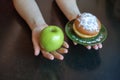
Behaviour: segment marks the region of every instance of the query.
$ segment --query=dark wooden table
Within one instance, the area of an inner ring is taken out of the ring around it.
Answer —
[[[110,0],[78,0],[78,5],[82,13],[83,12],[90,12],[97,16],[100,20],[106,27],[108,31],[108,37],[104,43],[103,44],[103,48],[97,51],[93,49],[92,50],[88,50],[84,47],[80,45],[75,46],[73,45],[71,39],[70,41],[66,35],[66,41],[70,44],[69,53],[65,55],[64,54],[65,58],[63,61],[56,60],[52,61],[45,59],[41,54],[37,57],[34,56],[33,51],[33,47],[31,39],[31,32],[28,26],[24,21],[17,13],[14,8],[11,0],[0,0],[0,80],[120,80],[120,54],[119,50],[120,40],[120,5],[119,7],[120,1],[118,0],[114,0],[116,1]],[[52,25],[56,25],[60,26],[64,31],[64,27],[68,20],[65,17],[56,4],[53,0],[37,0],[37,2],[45,19],[48,24]]]

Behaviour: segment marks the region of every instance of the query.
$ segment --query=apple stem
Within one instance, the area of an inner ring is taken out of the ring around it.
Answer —
[[[51,32],[56,32],[56,29],[52,29]]]

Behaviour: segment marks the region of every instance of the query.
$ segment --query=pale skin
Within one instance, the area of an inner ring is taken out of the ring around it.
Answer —
[[[69,47],[68,43],[64,41],[63,46],[59,49],[53,52],[48,52],[41,48],[39,44],[38,38],[39,34],[41,31],[43,29],[49,25],[45,22],[45,21],[39,8],[35,0],[13,0],[14,5],[17,11],[20,15],[26,22],[29,26],[32,32],[32,39],[34,50],[34,55],[38,56],[40,53],[41,52],[45,58],[52,60],[55,58],[61,60],[65,59],[64,58],[64,56],[62,54],[68,53],[68,49]],[[75,19],[78,14],[81,14],[77,6],[76,1],[77,0],[56,0],[56,2],[60,8],[61,10],[65,15],[68,19],[69,21],[73,19]],[[93,48],[92,47],[97,50],[97,49],[102,48],[102,44],[100,43],[98,44],[97,44],[93,46],[85,46],[89,49]],[[75,44],[76,46],[76,43]]]

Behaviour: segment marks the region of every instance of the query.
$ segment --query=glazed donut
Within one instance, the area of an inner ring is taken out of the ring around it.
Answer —
[[[97,36],[100,31],[101,27],[101,24],[99,20],[98,20],[96,16],[95,16],[90,13],[83,13],[79,16],[77,16],[77,17],[73,23],[73,31],[80,37],[85,38],[89,38]]]

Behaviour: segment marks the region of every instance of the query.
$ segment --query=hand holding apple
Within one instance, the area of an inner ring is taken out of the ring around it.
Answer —
[[[49,52],[42,48],[39,43],[40,41],[39,42],[40,38],[40,34],[43,29],[49,25],[45,24],[44,25],[37,27],[35,27],[32,31],[32,40],[35,53],[34,51],[34,53],[37,57],[37,54],[38,56],[41,50],[41,52],[45,58],[52,60],[55,58],[62,60],[64,59],[62,58],[64,58],[62,54],[69,52],[68,51],[67,47],[68,49],[69,47],[69,46],[67,42],[63,41],[63,45],[62,43],[61,47],[58,47],[60,48],[52,52]]]

